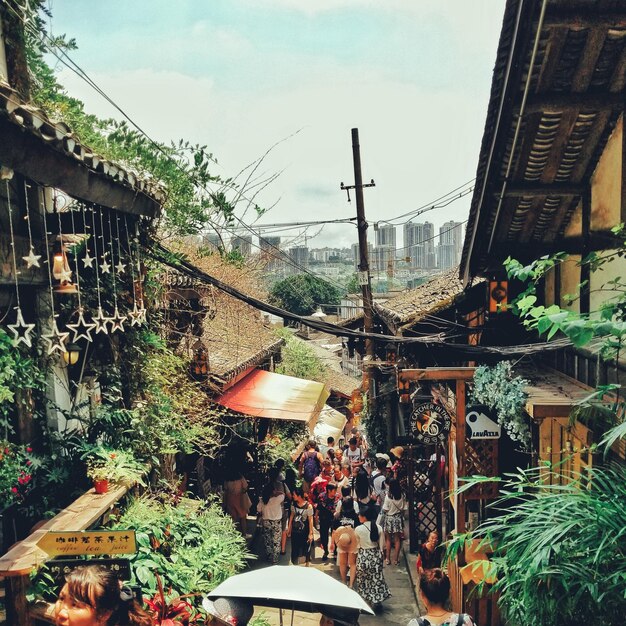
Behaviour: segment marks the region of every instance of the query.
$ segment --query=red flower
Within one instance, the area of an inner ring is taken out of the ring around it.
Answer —
[[[18,491],[17,487],[12,487],[11,490],[14,493],[18,493]]]
[[[34,450],[31,447],[27,447],[26,450],[26,452],[30,453]]]
[[[27,466],[29,466],[33,463],[29,460],[27,460],[26,463]]]

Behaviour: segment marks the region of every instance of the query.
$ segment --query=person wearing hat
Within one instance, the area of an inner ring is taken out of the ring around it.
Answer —
[[[352,590],[355,580],[356,560],[359,544],[357,536],[353,528],[347,525],[338,527],[333,533],[333,540],[337,553],[341,579],[344,584],[347,584],[347,577],[348,567],[350,568],[351,576],[349,586]]]
[[[393,474],[393,478],[397,479],[400,483],[403,492],[406,494],[408,487],[408,472],[406,466],[406,461],[404,458],[404,448],[401,446],[396,446],[390,449],[391,454],[396,459],[392,466],[391,470]]]
[[[205,610],[213,617],[217,618],[220,622],[234,626],[246,626],[252,617],[254,612],[253,604],[245,600],[230,598],[218,598],[212,601],[205,597],[201,604]]]

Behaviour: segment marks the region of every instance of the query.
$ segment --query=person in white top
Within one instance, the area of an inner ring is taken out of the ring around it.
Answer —
[[[378,513],[375,507],[371,506],[360,507],[359,514],[360,525],[355,529],[359,542],[356,564],[356,574],[355,589],[372,607],[374,611],[380,610],[383,601],[391,595],[383,574],[383,530],[375,521]]]
[[[268,482],[263,489],[262,494],[257,506],[257,511],[259,515],[259,521],[261,525],[261,533],[266,557],[269,562],[274,564],[278,562],[281,549],[281,522],[283,514],[283,502],[286,494],[282,493],[276,495],[274,482]]]
[[[404,528],[404,519],[405,499],[402,493],[400,482],[396,479],[390,479],[388,486],[388,490],[382,508],[384,515],[385,549],[386,564],[390,565],[392,556],[391,551],[391,544],[393,539],[394,547],[393,561],[394,565],[398,565],[401,545],[401,538]]]

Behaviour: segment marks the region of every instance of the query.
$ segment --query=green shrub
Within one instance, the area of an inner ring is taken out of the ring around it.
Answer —
[[[192,592],[205,593],[210,591],[226,579],[241,570],[250,556],[247,551],[244,538],[236,529],[230,517],[224,514],[218,504],[186,500],[177,505],[160,501],[156,497],[145,495],[131,501],[128,507],[112,528],[136,530],[138,552],[131,559],[134,575],[146,596],[152,597],[157,591],[155,572],[159,574],[165,587],[180,595]]]

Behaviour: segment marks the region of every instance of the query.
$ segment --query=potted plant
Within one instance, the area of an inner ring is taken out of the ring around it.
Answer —
[[[107,493],[110,482],[131,485],[136,483],[144,485],[143,477],[147,470],[146,466],[137,460],[132,453],[126,450],[106,448],[102,446],[96,446],[89,449],[82,457],[86,458],[87,468],[87,476],[93,480],[95,492],[99,494]]]

